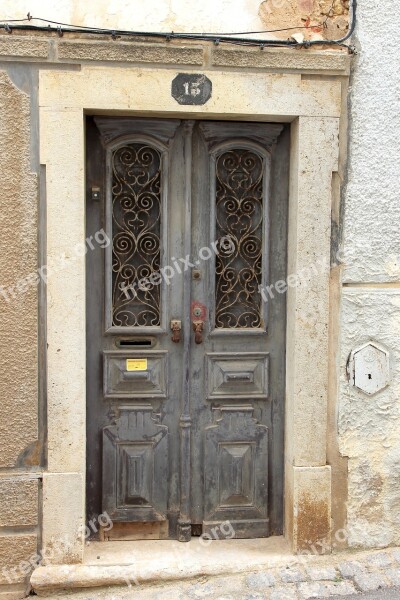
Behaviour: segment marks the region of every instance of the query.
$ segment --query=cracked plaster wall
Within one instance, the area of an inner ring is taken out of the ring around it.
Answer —
[[[392,3],[386,1],[385,8],[371,0],[360,0],[358,8],[358,19],[355,42],[359,52],[355,60],[350,89],[350,114],[348,180],[344,196],[344,265],[343,280],[346,284],[342,299],[339,422],[339,441],[342,454],[349,457],[348,529],[350,546],[374,547],[400,543],[400,270],[400,143],[400,83],[398,39],[398,28],[391,12]],[[348,384],[346,376],[346,362],[351,351],[360,344],[373,339],[391,352],[391,384],[371,398]]]

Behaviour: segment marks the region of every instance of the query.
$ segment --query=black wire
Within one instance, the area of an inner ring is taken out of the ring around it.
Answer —
[[[239,32],[227,32],[219,33],[221,32],[214,33],[204,32],[200,33],[196,32],[192,32],[189,34],[183,34],[172,32],[168,32],[164,33],[160,32],[153,32],[163,36],[172,35],[176,37],[180,35],[189,35],[197,37],[208,36],[214,37],[221,36],[227,37],[229,36],[252,35],[304,29],[309,29],[311,26],[300,26],[298,27],[292,27],[270,30],[251,31]],[[102,28],[96,28],[80,25],[74,25],[50,20],[38,17],[29,17],[31,18],[2,20],[1,23],[27,22],[34,20],[70,28],[103,32],[111,33],[112,32],[119,34],[118,30],[114,30]],[[133,34],[139,33],[131,31]],[[127,31],[122,33],[128,33]]]
[[[4,19],[3,18],[2,23],[10,23],[21,22],[25,22],[30,20],[29,18],[25,18],[23,19]]]
[[[352,19],[351,26],[345,36],[337,40],[307,40],[299,42],[288,40],[249,39],[236,36],[243,35],[250,35],[302,29],[308,29],[308,27],[295,27],[284,29],[269,30],[253,32],[215,34],[183,33],[143,32],[128,30],[115,30],[68,24],[41,18],[33,17],[28,12],[28,17],[24,19],[4,20],[0,24],[0,28],[5,30],[11,32],[10,23],[18,23],[28,21],[36,20],[48,23],[48,27],[29,25],[18,25],[12,28],[13,30],[48,31],[60,33],[67,32],[75,32],[78,30],[99,35],[112,35],[113,39],[127,36],[145,38],[160,38],[169,40],[176,39],[210,41],[217,44],[224,43],[247,46],[259,46],[262,48],[266,46],[307,47],[314,45],[328,45],[343,46],[350,49],[344,42],[350,38],[354,31],[356,23],[357,0],[352,0]],[[58,27],[50,27],[55,24]]]

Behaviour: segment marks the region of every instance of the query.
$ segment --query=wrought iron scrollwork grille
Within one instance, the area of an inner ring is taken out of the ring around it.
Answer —
[[[160,259],[161,203],[161,156],[158,150],[142,143],[131,143],[115,150],[112,155],[112,325],[120,327],[160,326],[160,288],[159,281]]]
[[[216,259],[216,301],[215,328],[258,328],[262,327],[260,286],[262,282],[263,208],[264,160],[257,154],[247,149],[238,149],[223,152],[216,160],[216,230],[217,240],[228,236],[229,244],[222,245]]]

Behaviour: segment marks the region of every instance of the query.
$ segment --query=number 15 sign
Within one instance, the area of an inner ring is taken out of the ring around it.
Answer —
[[[209,100],[212,94],[212,83],[204,74],[190,74],[180,73],[172,80],[171,91],[172,96],[180,105],[203,105]]]

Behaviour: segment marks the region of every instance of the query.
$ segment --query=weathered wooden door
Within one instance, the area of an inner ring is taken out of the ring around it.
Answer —
[[[282,532],[283,474],[283,434],[286,295],[268,286],[286,277],[288,130],[276,124],[181,120],[91,117],[87,121],[87,237],[102,233],[103,247],[96,245],[87,254],[87,500],[89,519],[106,510],[114,522],[114,536],[169,537],[187,541],[194,534],[216,532],[221,522],[228,521],[236,537],[263,537]]]

